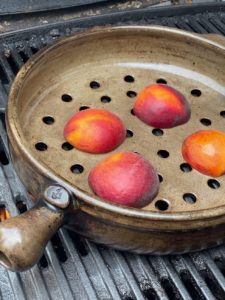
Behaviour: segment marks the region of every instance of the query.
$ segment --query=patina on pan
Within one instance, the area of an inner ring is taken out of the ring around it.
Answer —
[[[222,186],[216,191],[207,186],[208,177],[194,171],[188,174],[180,170],[180,165],[183,161],[180,149],[183,139],[190,133],[199,128],[204,129],[199,119],[206,117],[212,120],[212,127],[219,130],[224,130],[224,120],[220,115],[220,111],[224,110],[225,88],[225,43],[222,37],[197,35],[169,28],[140,26],[100,28],[67,37],[41,51],[26,63],[17,76],[10,93],[7,112],[7,126],[13,162],[18,174],[36,203],[35,207],[30,211],[0,224],[0,262],[6,267],[15,271],[22,271],[32,266],[40,257],[48,240],[63,225],[97,242],[120,249],[134,251],[140,253],[180,253],[197,250],[216,245],[225,241],[225,177],[218,178]],[[106,155],[92,155],[75,150],[67,151],[61,147],[65,141],[62,134],[65,122],[80,106],[103,107],[115,112],[123,119],[128,129],[134,132],[133,138],[128,138],[117,150],[127,150],[139,152],[152,162],[163,177],[159,194],[153,202],[143,209],[133,209],[111,204],[100,200],[91,191],[87,183],[87,177],[91,168]],[[186,96],[192,107],[192,118],[187,124],[165,131],[161,138],[152,134],[152,128],[142,123],[130,113],[134,99],[127,96],[127,91],[137,91],[160,78],[166,78],[169,84],[178,89]],[[198,200],[194,203],[186,203],[182,197],[184,193],[193,193]],[[84,168],[83,174],[73,174],[69,168],[75,164],[81,164]],[[165,211],[158,211],[156,202],[161,199],[168,202],[169,208]],[[156,154],[161,149],[166,149],[171,154],[166,160]],[[38,151],[34,146],[43,141],[49,148],[45,151]],[[46,116],[52,116],[55,120],[53,125],[46,124],[41,120]],[[101,87],[93,91],[90,86],[91,81],[99,81]],[[62,94],[70,94],[73,99],[69,102],[62,101]],[[100,100],[105,95],[112,97],[111,103],[102,103]],[[136,80],[132,83],[124,81],[125,75],[132,75]],[[202,90],[202,95],[198,97],[190,92],[196,89]]]

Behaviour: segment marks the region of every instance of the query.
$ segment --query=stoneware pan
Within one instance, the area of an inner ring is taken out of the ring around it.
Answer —
[[[31,210],[0,224],[0,263],[12,271],[22,271],[31,267],[41,256],[47,243],[54,233],[63,225],[98,243],[104,244],[118,249],[143,253],[166,254],[199,250],[225,242],[225,177],[213,179],[188,168],[181,155],[181,146],[185,137],[196,130],[211,128],[224,131],[225,119],[225,43],[223,38],[215,35],[198,35],[178,30],[161,27],[135,26],[100,28],[67,37],[44,49],[30,59],[19,72],[12,86],[8,102],[7,117],[7,128],[13,163],[18,174],[35,203]],[[89,188],[87,178],[91,169],[108,154],[100,155],[87,154],[70,147],[63,137],[63,126],[72,114],[87,107],[104,108],[116,113],[124,122],[129,131],[125,142],[114,151],[135,151],[141,154],[155,166],[161,180],[159,193],[152,203],[142,209],[128,208],[102,201]],[[191,105],[192,115],[191,119],[187,124],[171,129],[161,130],[145,125],[134,116],[132,108],[137,93],[145,86],[156,82],[169,84],[183,93]]]

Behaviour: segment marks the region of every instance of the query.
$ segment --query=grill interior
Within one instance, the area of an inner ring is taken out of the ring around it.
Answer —
[[[73,233],[61,230],[53,238],[48,245],[44,255],[38,264],[29,271],[22,273],[12,273],[0,267],[0,298],[5,299],[122,299],[130,300],[143,299],[225,299],[225,245],[210,250],[186,255],[166,256],[161,257],[153,256],[142,256],[120,252],[97,246]],[[5,107],[10,86],[16,74],[25,61],[34,53],[57,38],[95,25],[116,24],[159,24],[201,33],[216,33],[225,35],[225,19],[224,6],[214,6],[212,13],[210,9],[199,11],[190,15],[184,9],[177,17],[171,16],[178,11],[168,11],[169,17],[162,16],[158,17],[148,9],[110,16],[103,16],[61,23],[25,31],[15,34],[2,34],[0,46],[0,131],[0,207],[5,205],[11,215],[15,215],[26,210],[31,204],[24,189],[15,173],[9,157],[4,119]],[[224,110],[221,106],[218,112],[218,118],[224,117]],[[163,133],[155,130],[156,138]],[[182,165],[183,170],[188,170],[188,165]],[[211,186],[216,186],[216,182],[211,182]],[[209,120],[208,116],[201,116]],[[130,91],[136,91],[133,87]],[[85,102],[83,106],[89,106]],[[105,105],[109,104],[107,99]]]

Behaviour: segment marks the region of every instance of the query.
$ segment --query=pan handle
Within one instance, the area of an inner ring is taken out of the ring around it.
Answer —
[[[71,201],[70,196],[67,190],[60,186],[52,185],[45,190],[43,199],[38,200],[36,205],[29,211],[0,223],[0,264],[12,271],[24,271],[30,268],[39,260],[43,253],[46,245],[51,238],[56,232],[65,222],[65,213]]]

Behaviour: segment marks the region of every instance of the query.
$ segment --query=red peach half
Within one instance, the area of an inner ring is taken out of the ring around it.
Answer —
[[[141,208],[149,204],[157,194],[159,189],[159,180],[156,172],[153,166],[145,159],[140,155],[133,152],[119,152],[111,155],[95,166],[89,174],[88,181],[91,188],[99,197],[110,202],[130,207]]]
[[[116,115],[109,111],[101,109],[87,109],[74,114],[69,120],[66,124],[64,128],[64,136],[67,141],[76,148],[83,151],[91,153],[105,153],[110,151],[114,149],[121,144],[124,140],[126,136],[126,129],[122,121]]]
[[[191,113],[190,109],[189,104],[183,95],[178,91],[172,87],[164,84],[154,84],[146,87],[140,92],[134,105],[134,113],[140,120],[149,125],[158,128],[171,128],[186,123],[190,119]]]

